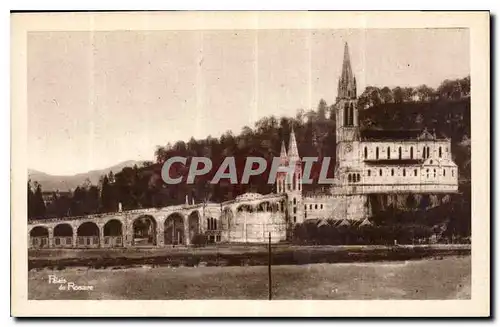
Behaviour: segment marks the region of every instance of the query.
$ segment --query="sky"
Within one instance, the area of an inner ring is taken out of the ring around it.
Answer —
[[[217,137],[229,129],[238,134],[245,125],[253,127],[256,121],[265,116],[294,116],[300,108],[306,110],[316,108],[321,98],[332,104],[336,96],[345,42],[348,42],[353,72],[358,80],[358,96],[367,85],[384,87],[428,85],[435,88],[445,79],[461,78],[470,74],[469,31],[465,29],[353,29],[347,30],[241,30],[65,32],[29,32],[28,37],[28,153],[30,168],[56,175],[67,175],[105,168],[126,160],[153,160],[156,146],[191,138]]]

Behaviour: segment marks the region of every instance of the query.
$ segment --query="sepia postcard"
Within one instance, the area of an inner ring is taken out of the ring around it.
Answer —
[[[293,317],[310,316],[333,317],[490,317],[490,103],[489,12],[159,12],[67,13],[11,13],[11,69],[12,137],[11,154],[12,316],[136,316],[219,317],[230,316]]]

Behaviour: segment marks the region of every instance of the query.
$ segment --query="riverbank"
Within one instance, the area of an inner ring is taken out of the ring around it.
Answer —
[[[268,248],[264,245],[224,245],[199,248],[178,247],[174,248],[143,248],[121,249],[56,249],[28,250],[28,270],[36,270],[45,268],[60,270],[70,267],[89,267],[93,268],[124,267],[143,266],[141,265],[178,267],[185,266],[189,267],[206,266],[259,266],[268,264]],[[446,245],[438,244],[434,245],[374,246],[299,246],[286,244],[272,245],[272,265],[301,265],[317,263],[336,263],[415,260],[432,257],[457,256],[470,255],[470,245]]]

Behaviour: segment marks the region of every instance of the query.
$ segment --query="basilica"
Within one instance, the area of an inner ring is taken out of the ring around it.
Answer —
[[[189,198],[183,205],[122,211],[120,206],[116,212],[78,217],[65,217],[28,221],[29,246],[33,248],[47,247],[54,248],[160,247],[170,245],[190,245],[196,235],[204,235],[210,243],[263,243],[270,238],[272,242],[286,241],[294,225],[306,221],[319,221],[333,220],[343,224],[368,224],[372,211],[372,195],[389,197],[410,194],[444,194],[458,192],[458,175],[457,166],[452,160],[450,139],[439,138],[432,132],[425,130],[361,130],[359,125],[356,82],[351,66],[348,45],[345,44],[341,75],[338,82],[337,99],[335,106],[336,128],[336,159],[333,183],[327,195],[304,196],[302,186],[302,167],[296,139],[293,130],[289,137],[288,148],[282,143],[275,193],[269,194],[246,193],[224,203],[190,203]],[[295,163],[295,167],[290,167],[290,163]]]
[[[352,70],[347,42],[344,48],[344,53],[341,75],[338,82],[337,97],[335,107],[336,123],[336,163],[334,175],[335,181],[331,189],[330,195],[303,197],[300,172],[298,169],[294,181],[284,188],[285,175],[278,179],[278,193],[283,192],[288,195],[292,222],[302,222],[307,219],[363,220],[371,216],[370,194],[416,194],[423,193],[432,194],[458,192],[458,176],[457,165],[452,161],[451,140],[446,138],[437,138],[435,134],[425,130],[361,130],[359,125],[356,80]],[[281,155],[283,162],[296,161],[299,157],[295,136],[291,134],[287,153],[283,144]]]

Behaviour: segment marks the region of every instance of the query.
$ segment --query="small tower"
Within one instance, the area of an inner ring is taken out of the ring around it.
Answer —
[[[278,170],[276,182],[276,189],[278,194],[285,193],[286,189],[286,171],[283,170],[284,167],[287,167],[288,163],[288,158],[284,141],[282,141],[281,149],[280,154],[280,166]]]
[[[276,180],[278,193],[284,193],[287,195],[289,220],[292,223],[298,223],[302,222],[304,218],[302,209],[303,205],[302,196],[302,167],[294,132],[292,127],[288,148],[288,153],[285,149],[284,141],[282,144],[280,159],[280,166],[278,170],[277,181]]]

